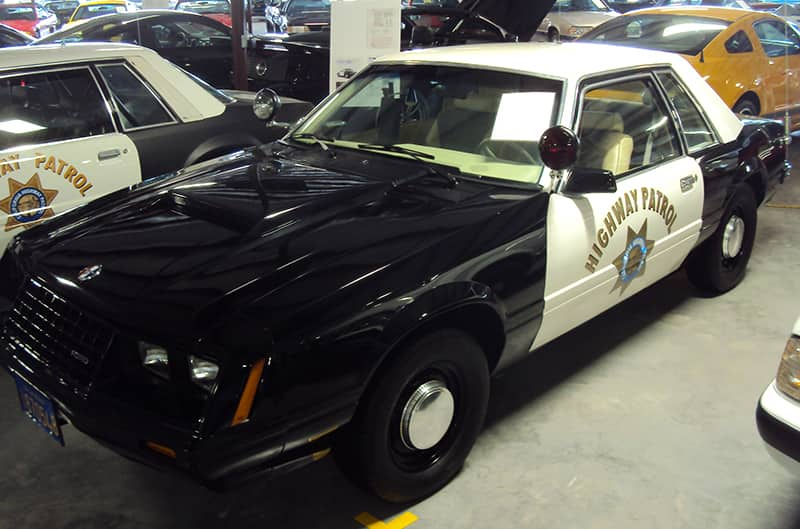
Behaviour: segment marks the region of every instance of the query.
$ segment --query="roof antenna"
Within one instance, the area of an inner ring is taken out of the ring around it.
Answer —
[[[704,51],[705,50],[701,49],[700,54],[700,59],[699,59],[701,63],[704,63]]]

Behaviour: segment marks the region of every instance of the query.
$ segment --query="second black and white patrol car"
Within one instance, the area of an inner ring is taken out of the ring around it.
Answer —
[[[253,114],[254,93],[216,90],[184,72],[148,49],[129,45],[104,43],[38,46],[0,50],[0,222],[5,226],[0,232],[0,247],[4,248],[12,234],[89,200],[199,161],[276,139],[286,133],[286,127],[269,126]],[[281,117],[291,122],[311,109],[307,103],[291,100],[284,108]]]
[[[779,122],[757,119],[741,122],[687,62],[676,55],[591,44],[530,43],[455,47],[405,53],[377,61],[327,99],[282,141],[204,164],[164,180],[106,197],[40,225],[15,238],[0,263],[0,290],[13,306],[5,318],[0,363],[14,376],[24,411],[61,443],[65,421],[131,458],[182,471],[210,485],[225,485],[253,476],[290,469],[324,456],[330,448],[350,475],[387,500],[404,501],[425,496],[447,483],[462,465],[480,431],[487,407],[490,375],[687,264],[691,280],[713,292],[725,292],[743,279],[754,240],[758,209],[788,172],[785,131]],[[277,100],[265,95],[256,104],[267,115]]]

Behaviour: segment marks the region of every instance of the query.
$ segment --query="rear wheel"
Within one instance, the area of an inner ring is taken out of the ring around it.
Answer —
[[[552,42],[556,42],[559,41],[559,32],[555,27],[551,27],[548,31],[548,41]]]
[[[752,190],[746,183],[739,188],[727,208],[715,233],[698,248],[690,257],[687,268],[689,279],[699,288],[716,293],[723,293],[733,288],[743,279],[753,246],[757,222],[756,201]]]
[[[756,104],[751,98],[745,97],[741,99],[734,105],[733,110],[734,113],[740,114],[748,116],[758,116],[758,109]]]
[[[481,429],[486,411],[489,392],[489,374],[486,358],[478,344],[465,333],[451,328],[426,335],[403,350],[385,366],[370,385],[352,421],[337,438],[334,454],[345,472],[355,480],[387,501],[404,502],[428,496],[449,482],[461,468]]]

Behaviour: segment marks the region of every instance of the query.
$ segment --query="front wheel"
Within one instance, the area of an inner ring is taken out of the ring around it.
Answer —
[[[752,189],[744,183],[736,192],[728,206],[715,233],[698,248],[689,260],[687,268],[689,278],[696,287],[718,294],[726,292],[740,283],[743,278],[753,247],[757,222],[756,201]]]
[[[482,427],[489,396],[489,375],[486,357],[477,343],[464,332],[453,329],[445,329],[428,334],[400,352],[383,367],[365,394],[352,421],[337,438],[334,453],[343,470],[355,480],[387,501],[404,502],[428,496],[449,482],[461,468]]]

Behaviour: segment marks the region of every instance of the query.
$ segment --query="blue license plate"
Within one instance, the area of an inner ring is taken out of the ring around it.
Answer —
[[[63,446],[64,442],[56,411],[56,406],[50,398],[23,379],[15,375],[14,377],[22,410],[33,422],[37,424],[52,438],[58,442]]]

